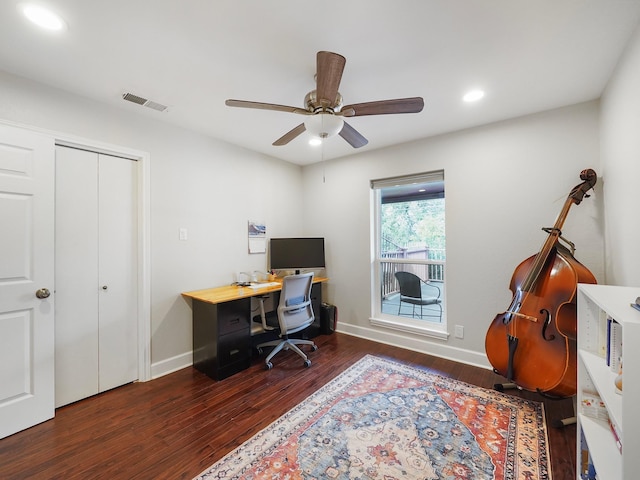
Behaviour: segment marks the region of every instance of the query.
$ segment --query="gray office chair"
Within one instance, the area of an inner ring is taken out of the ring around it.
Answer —
[[[257,348],[261,354],[264,347],[275,347],[269,354],[265,360],[265,367],[270,370],[273,366],[271,360],[279,351],[291,349],[304,359],[304,366],[309,367],[311,363],[306,354],[297,345],[310,345],[314,351],[318,349],[313,341],[294,338],[290,338],[289,335],[303,330],[312,325],[315,319],[311,303],[311,291],[314,273],[292,275],[284,277],[279,304],[277,308],[277,324],[280,340],[271,341],[259,344]]]
[[[420,311],[419,318],[427,317],[438,317],[441,321],[442,315],[442,299],[440,298],[441,292],[439,287],[428,282],[425,282],[417,276],[409,272],[402,271],[394,273],[400,288],[400,299],[398,313],[400,315],[403,302],[408,303],[412,305],[412,317],[416,318],[416,306],[420,306]],[[427,313],[423,313],[423,306],[438,306],[438,310],[428,308]],[[423,285],[427,286],[423,292]]]

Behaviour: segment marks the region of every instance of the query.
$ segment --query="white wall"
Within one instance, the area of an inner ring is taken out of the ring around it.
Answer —
[[[156,121],[150,116],[112,108],[0,72],[0,119],[79,136],[151,153],[151,293],[152,363],[170,365],[173,358],[191,360],[191,311],[179,292],[232,282],[235,271],[264,268],[265,256],[246,254],[246,220],[265,220],[269,236],[320,235],[327,237],[328,282],[325,299],[339,306],[339,327],[344,331],[456,359],[484,364],[484,335],[495,314],[505,309],[510,299],[509,280],[518,262],[538,251],[545,237],[539,228],[553,224],[571,188],[579,182],[578,173],[589,166],[599,171],[599,103],[592,102],[337,160],[301,168]],[[370,179],[432,170],[444,169],[446,178],[448,323],[465,326],[465,338],[440,342],[370,327]],[[596,194],[571,210],[563,233],[578,246],[577,257],[604,282],[601,183],[597,185]],[[188,228],[189,241],[178,241],[178,228]],[[287,185],[268,192],[264,191],[266,185]],[[298,221],[300,217],[307,217],[305,226]]]
[[[251,255],[247,253],[247,220],[266,221],[268,236],[301,234],[302,192],[300,167],[252,152],[154,120],[152,115],[144,115],[110,107],[4,73],[0,72],[0,119],[8,121],[150,153],[151,227],[151,359],[159,371],[191,361],[191,311],[181,292],[232,283],[235,272],[266,268],[265,254]],[[188,228],[188,241],[179,241],[179,228]],[[287,185],[280,188],[266,190],[271,185]],[[151,114],[164,115],[150,110]]]
[[[640,287],[640,224],[638,220],[640,208],[640,89],[640,26],[632,38],[603,95],[601,105],[601,155],[605,180],[604,195],[604,208],[606,231],[606,274],[608,284]]]
[[[586,168],[593,168],[599,173],[598,102],[582,104],[359,155],[304,168],[305,209],[315,233],[322,233],[327,239],[329,299],[339,307],[339,329],[380,341],[404,345],[417,350],[479,364],[486,364],[484,340],[487,329],[497,313],[505,310],[511,298],[509,283],[513,271],[522,260],[538,252],[546,237],[541,228],[553,225],[571,189],[580,182],[579,173]],[[464,325],[465,338],[461,340],[452,337],[446,342],[399,334],[370,325],[370,245],[371,213],[369,180],[440,169],[445,171],[447,258],[447,308],[449,325]],[[601,187],[598,183],[595,194],[571,209],[562,233],[577,245],[576,257],[590,269],[601,283],[604,279]]]

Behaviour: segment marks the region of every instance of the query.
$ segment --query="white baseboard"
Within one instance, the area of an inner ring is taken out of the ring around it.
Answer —
[[[416,338],[411,338],[396,334],[388,330],[376,330],[364,327],[347,324],[343,322],[339,322],[336,331],[376,342],[410,350],[486,369],[493,369],[489,363],[486,355],[476,352],[433,342],[425,341],[424,337]]]
[[[158,378],[181,369],[189,366],[193,364],[193,356],[191,351],[158,362],[151,365],[151,371],[152,379]]]
[[[385,344],[447,359],[470,365],[488,369],[492,369],[485,355],[472,351],[426,341],[422,338],[410,338],[387,331],[382,331],[340,322],[336,331],[342,333]],[[152,379],[158,378],[181,369],[193,365],[192,352],[191,351],[151,364]]]

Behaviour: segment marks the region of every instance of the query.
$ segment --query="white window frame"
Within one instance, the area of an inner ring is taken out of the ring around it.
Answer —
[[[449,335],[446,318],[446,298],[442,299],[443,312],[442,321],[438,323],[401,316],[387,314],[382,312],[382,303],[381,280],[380,275],[382,262],[388,263],[421,264],[427,265],[434,264],[446,264],[442,261],[422,259],[382,259],[380,255],[381,249],[381,192],[383,188],[436,181],[444,181],[444,171],[437,171],[390,178],[371,180],[371,281],[371,314],[370,321],[371,325],[408,333],[444,340],[448,339]],[[443,290],[446,296],[446,286]],[[444,280],[446,285],[446,274]]]

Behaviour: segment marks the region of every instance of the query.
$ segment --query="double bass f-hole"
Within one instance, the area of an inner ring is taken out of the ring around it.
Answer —
[[[546,316],[543,327],[542,328],[542,332],[541,332],[543,339],[547,341],[551,341],[555,339],[555,334],[551,334],[547,339],[546,333],[547,327],[550,325],[551,321],[551,313],[546,309],[541,309],[540,313],[545,315]]]

